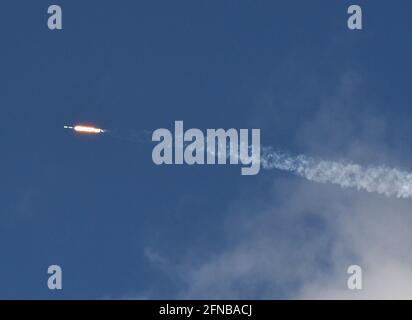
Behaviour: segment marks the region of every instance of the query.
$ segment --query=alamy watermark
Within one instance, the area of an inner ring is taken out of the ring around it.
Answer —
[[[62,8],[58,5],[50,5],[48,8],[47,13],[50,15],[47,21],[47,25],[50,30],[62,30],[63,27],[62,22]]]
[[[152,160],[157,165],[180,165],[184,164],[191,165],[211,165],[220,164],[243,165],[241,172],[242,175],[255,175],[259,173],[260,169],[260,129],[251,129],[250,142],[249,141],[249,129],[207,129],[205,134],[200,129],[192,128],[185,131],[183,121],[175,121],[174,132],[164,128],[155,130],[152,135],[152,141],[159,143],[154,147],[152,154]]]
[[[47,285],[50,290],[61,290],[62,288],[62,270],[60,266],[58,265],[52,265],[48,267],[47,273],[50,275],[47,282]]]
[[[347,272],[350,276],[348,277],[347,284],[348,289],[353,290],[362,290],[363,286],[362,285],[362,269],[360,266],[356,265],[352,265],[348,267]]]

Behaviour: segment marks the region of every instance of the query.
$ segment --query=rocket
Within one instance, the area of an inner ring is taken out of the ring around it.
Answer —
[[[71,126],[65,125],[64,128],[72,130],[78,133],[87,134],[101,134],[106,132],[106,130],[104,129],[99,128],[91,126],[79,125]]]

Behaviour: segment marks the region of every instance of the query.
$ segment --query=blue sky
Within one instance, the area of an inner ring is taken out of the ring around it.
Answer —
[[[364,164],[384,164],[408,170],[412,168],[410,145],[410,84],[412,43],[409,34],[412,5],[405,1],[356,1],[364,10],[364,31],[349,31],[346,26],[348,1],[59,1],[63,11],[63,31],[50,31],[47,27],[47,8],[52,2],[42,1],[3,1],[0,6],[1,57],[0,62],[1,167],[0,202],[0,298],[79,299],[156,298],[289,298],[329,296],[356,298],[345,291],[346,264],[360,263],[369,271],[369,296],[386,297],[394,292],[381,289],[392,288],[403,296],[411,296],[411,289],[398,287],[412,276],[412,256],[408,251],[411,202],[309,182],[283,172],[263,171],[257,176],[241,176],[237,166],[155,166],[151,157],[153,145],[146,133],[162,127],[172,129],[175,120],[183,120],[187,128],[260,128],[262,144],[331,159],[349,159]],[[63,125],[87,121],[116,133],[97,137],[76,136],[63,129]],[[63,268],[63,290],[58,292],[47,289],[47,266],[57,264]],[[397,283],[392,273],[400,275]]]

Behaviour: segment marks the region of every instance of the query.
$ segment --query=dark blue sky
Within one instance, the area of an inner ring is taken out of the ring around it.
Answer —
[[[162,127],[173,129],[174,120],[184,120],[186,128],[261,128],[262,143],[293,151],[332,157],[350,157],[355,161],[379,161],[412,169],[409,151],[387,152],[388,148],[409,149],[410,128],[411,20],[412,5],[406,1],[356,1],[364,9],[364,31],[352,32],[346,26],[348,1],[180,1],[58,1],[63,10],[63,31],[50,31],[47,27],[47,8],[53,1],[8,1],[0,3],[0,116],[1,165],[0,202],[0,298],[159,298],[198,297],[201,290],[191,288],[196,272],[255,231],[240,223],[247,215],[252,221],[256,212],[267,209],[267,202],[282,202],[289,195],[275,190],[272,183],[278,179],[296,181],[300,179],[283,173],[262,171],[258,176],[242,177],[238,166],[155,166],[151,160],[152,144],[146,133]],[[248,275],[241,277],[221,296],[254,298],[291,296],[298,283],[277,283],[275,270],[274,285],[266,287],[267,281],[252,281]],[[116,134],[94,137],[77,136],[63,129],[63,124],[90,123],[113,130]],[[63,268],[63,291],[54,293],[47,288],[47,266],[57,264]],[[311,213],[304,221],[306,231],[319,234],[327,227]],[[287,222],[282,230],[287,235],[297,231]],[[329,113],[321,115],[327,101],[332,101]],[[375,146],[367,153],[360,152],[362,145]],[[349,147],[347,141],[360,142]]]

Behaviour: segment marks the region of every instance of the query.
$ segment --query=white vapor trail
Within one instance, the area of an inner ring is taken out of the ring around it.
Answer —
[[[261,158],[261,166],[265,169],[276,169],[289,171],[308,180],[323,183],[330,183],[338,185],[344,188],[353,188],[370,192],[374,192],[388,196],[395,196],[399,198],[412,198],[412,173],[384,166],[363,166],[348,162],[319,160],[314,158],[303,155],[292,156],[284,152],[280,152],[270,148],[263,148]]]

